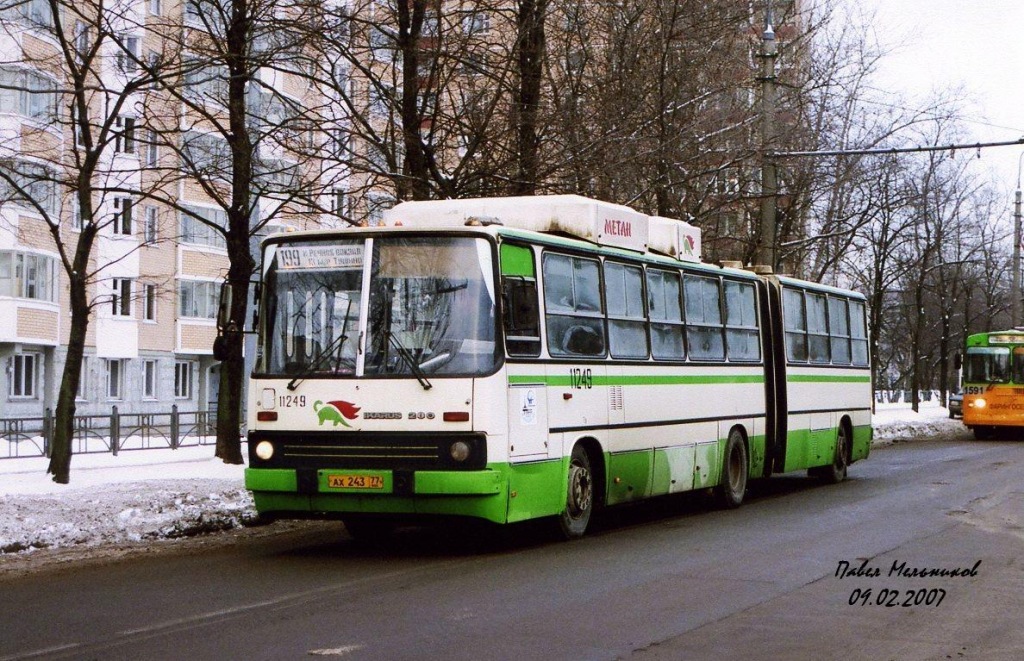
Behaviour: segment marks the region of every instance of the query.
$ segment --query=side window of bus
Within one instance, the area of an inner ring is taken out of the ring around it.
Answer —
[[[645,359],[648,355],[643,289],[643,274],[641,268],[605,261],[605,277],[607,308],[609,322],[608,331],[609,347],[612,358],[634,358]]]
[[[685,358],[685,344],[683,334],[680,275],[676,272],[648,269],[647,276],[648,304],[650,323],[651,351],[655,359],[680,360]]]
[[[830,296],[828,300],[829,327],[830,331],[832,360],[834,364],[850,365],[851,359],[850,331],[847,300]]]
[[[718,279],[687,274],[684,277],[684,292],[687,345],[690,358],[694,360],[724,360],[725,354],[723,335],[720,293],[720,283]]]
[[[510,355],[521,356],[539,356],[541,348],[539,303],[532,249],[528,247],[505,244],[501,246],[502,291],[506,348]]]
[[[852,360],[853,364],[857,366],[867,366],[869,363],[866,318],[866,308],[864,302],[854,301],[849,301],[849,307],[851,324]]]
[[[506,315],[504,322],[507,349],[510,355],[539,356],[541,347],[539,324],[539,307],[536,280],[506,275],[503,279],[504,306]]]
[[[546,324],[549,353],[554,356],[603,356],[605,352],[604,312],[601,303],[600,265],[596,260],[555,254],[546,254],[543,259],[544,292],[546,311]]]
[[[827,319],[826,297],[822,294],[806,292],[806,300],[808,343],[808,355],[811,363],[830,363],[829,337]]]
[[[756,292],[753,284],[725,280],[726,321],[726,345],[729,359],[736,361],[757,361],[761,359],[756,308]]]
[[[794,289],[783,288],[783,308],[787,353],[787,357],[790,361],[805,362],[808,358],[807,337],[806,332],[807,326],[804,305],[804,295],[802,291]]]

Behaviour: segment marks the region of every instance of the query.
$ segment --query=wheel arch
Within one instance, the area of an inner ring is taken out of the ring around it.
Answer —
[[[837,429],[837,441],[838,437],[839,429],[845,429],[847,441],[846,450],[846,461],[847,465],[851,465],[853,462],[853,451],[854,443],[852,418],[848,412],[841,415]]]
[[[602,506],[606,503],[606,496],[608,487],[607,480],[607,471],[603,447],[598,439],[592,436],[583,436],[574,440],[572,446],[568,447],[566,456],[570,455],[573,447],[577,445],[581,446],[587,454],[591,465],[591,470],[594,476],[593,483],[601,486],[595,492],[595,505]]]

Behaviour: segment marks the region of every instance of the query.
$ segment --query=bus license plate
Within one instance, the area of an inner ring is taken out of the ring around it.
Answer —
[[[383,477],[378,475],[359,475],[337,474],[328,474],[327,478],[328,488],[367,489],[383,489],[384,485]]]

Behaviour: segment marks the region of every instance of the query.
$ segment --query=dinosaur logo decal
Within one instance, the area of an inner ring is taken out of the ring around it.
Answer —
[[[354,421],[358,416],[358,412],[362,409],[349,402],[340,400],[332,401],[325,403],[318,399],[314,404],[313,407],[319,419],[319,425],[322,426],[327,422],[331,422],[333,426],[337,426],[339,423],[346,427],[351,427],[348,421]]]
[[[693,237],[689,235],[684,236],[683,247],[686,255],[693,256],[695,247],[695,242]]]

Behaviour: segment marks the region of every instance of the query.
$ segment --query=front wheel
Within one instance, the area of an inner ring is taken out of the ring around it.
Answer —
[[[567,540],[580,538],[584,535],[594,508],[594,487],[593,474],[589,457],[582,445],[575,445],[571,453],[568,473],[566,501],[565,508],[558,517],[559,529],[562,537]]]
[[[720,484],[715,490],[715,496],[718,503],[724,508],[731,509],[739,507],[742,503],[746,492],[748,476],[748,461],[746,445],[742,433],[737,429],[733,429],[730,433],[725,446],[722,474]]]

